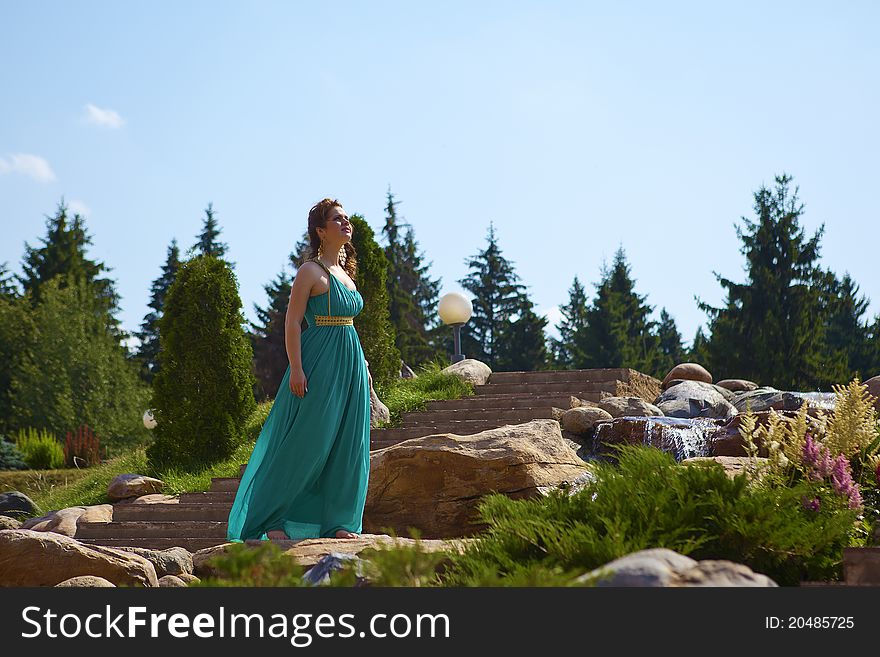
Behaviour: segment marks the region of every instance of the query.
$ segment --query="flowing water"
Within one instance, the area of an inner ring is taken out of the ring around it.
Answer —
[[[703,456],[711,456],[711,438],[719,429],[719,424],[710,418],[696,418],[690,419],[655,416],[653,417],[625,417],[617,418],[612,422],[599,425],[594,440],[593,448],[594,454],[603,442],[622,442],[618,440],[611,440],[615,429],[614,424],[630,423],[634,430],[643,425],[641,432],[641,444],[653,446],[669,453],[678,461],[688,458]],[[627,442],[631,443],[639,436],[637,431],[630,431]]]
[[[827,411],[832,411],[835,406],[836,393],[816,392],[792,392],[792,394],[803,399],[812,407],[818,408]]]

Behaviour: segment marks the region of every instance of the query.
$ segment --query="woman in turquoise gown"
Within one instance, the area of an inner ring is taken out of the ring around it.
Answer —
[[[238,543],[250,539],[287,538],[296,539],[325,537],[350,538],[362,531],[362,520],[369,474],[370,402],[370,378],[361,344],[351,319],[362,311],[364,303],[359,291],[353,289],[327,267],[327,253],[338,253],[339,275],[355,280],[356,266],[355,253],[351,243],[352,227],[339,202],[325,198],[309,212],[309,230],[314,256],[308,259],[324,268],[329,284],[329,291],[308,297],[303,315],[310,326],[301,333],[299,354],[291,348],[291,335],[298,336],[300,331],[286,331],[289,362],[272,406],[242,476],[228,520],[227,538]],[[296,359],[300,355],[305,379],[302,383]],[[291,382],[291,362],[298,376]]]

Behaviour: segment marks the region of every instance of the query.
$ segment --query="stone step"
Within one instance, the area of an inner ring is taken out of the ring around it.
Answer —
[[[228,504],[230,510],[235,497],[235,492],[190,492],[180,494],[179,499],[179,504]]]
[[[573,381],[564,381],[561,382],[517,383],[503,384],[489,384],[481,386],[474,386],[475,396],[504,394],[559,395],[564,394],[578,396],[585,394],[593,394],[605,392],[613,396],[617,389],[617,381],[593,383]]]
[[[552,418],[552,406],[528,406],[509,409],[498,408],[484,409],[473,408],[461,409],[448,409],[432,411],[426,411],[407,413],[403,415],[399,427],[428,425],[447,421],[470,420],[500,420],[504,423],[522,423],[537,418]]]
[[[236,489],[240,477],[212,477],[212,482],[209,491],[212,492],[223,492]],[[230,488],[232,482],[236,482],[236,488]]]
[[[113,516],[113,522],[132,521],[227,521],[231,508],[230,504],[194,504],[168,503],[166,504],[138,504],[118,505],[114,507]]]
[[[566,409],[570,408],[570,395],[558,395],[504,394],[502,395],[477,395],[451,400],[433,400],[425,403],[426,411],[434,411],[460,409],[506,409],[541,406],[552,406]],[[602,393],[590,393],[589,396],[577,396],[585,401],[598,402],[603,398]]]
[[[469,435],[508,424],[518,424],[517,422],[497,421],[479,419],[473,420],[445,421],[441,423],[428,423],[417,426],[409,426],[379,430],[374,430],[371,434],[371,440],[370,447],[371,451],[407,439],[441,433],[455,433],[461,435]]]
[[[848,547],[843,549],[843,579],[846,585],[855,586],[880,586],[880,547],[873,547]]]
[[[78,522],[75,538],[222,538],[226,537],[227,521],[180,521],[144,521],[100,522]]]
[[[624,368],[612,368],[608,369],[561,370],[547,371],[529,371],[493,372],[485,385],[520,383],[530,383],[576,381],[598,383],[612,381],[629,381],[631,370]]]
[[[143,537],[101,538],[77,538],[78,542],[88,545],[97,545],[109,547],[118,547],[127,546],[161,550],[173,547],[181,547],[193,553],[199,550],[216,546],[229,542],[225,538],[161,538],[155,537],[147,538]]]

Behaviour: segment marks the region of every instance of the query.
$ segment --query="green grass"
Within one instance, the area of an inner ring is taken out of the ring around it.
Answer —
[[[68,507],[110,503],[106,493],[110,481],[119,474],[136,473],[158,478],[165,482],[163,493],[175,495],[186,492],[209,491],[212,477],[238,477],[241,463],[246,463],[273,404],[273,400],[260,403],[246,425],[243,442],[229,459],[210,464],[200,471],[191,472],[173,469],[157,472],[148,468],[145,445],[130,446],[114,457],[98,466],[86,469],[32,470],[0,472],[0,492],[18,490],[28,495],[40,509],[40,515],[50,511]],[[420,368],[417,378],[397,380],[378,394],[389,409],[392,419],[390,426],[399,421],[403,413],[424,409],[426,400],[453,399],[473,394],[473,386],[455,376],[441,373],[443,365],[435,362]]]

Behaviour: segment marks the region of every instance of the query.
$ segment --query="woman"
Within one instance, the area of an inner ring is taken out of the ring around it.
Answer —
[[[351,320],[363,309],[363,300],[354,283],[357,271],[356,253],[351,243],[353,228],[340,202],[326,198],[310,209],[307,224],[312,255],[298,269],[291,292],[285,323],[286,348],[289,364],[241,480],[228,520],[227,538],[239,542],[249,539],[356,538],[361,529],[369,471],[370,393],[371,380],[358,335]],[[306,318],[310,327],[301,331],[302,317]]]

